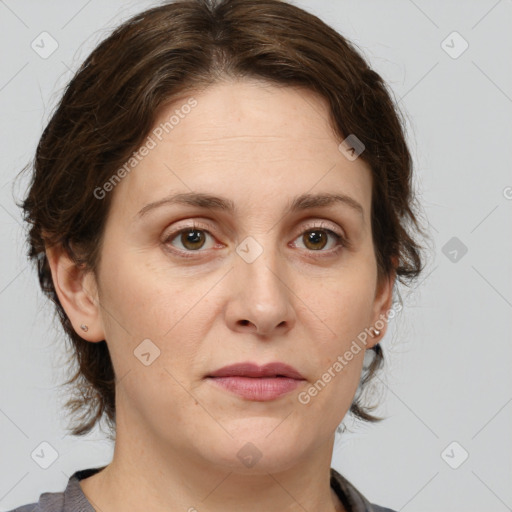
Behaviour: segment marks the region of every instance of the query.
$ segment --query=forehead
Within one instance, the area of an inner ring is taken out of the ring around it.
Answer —
[[[233,150],[237,146],[241,146],[245,150],[258,144],[268,146],[273,145],[273,150],[288,150],[290,143],[301,141],[304,150],[315,147],[320,140],[334,142],[334,135],[328,123],[328,106],[325,100],[311,91],[304,88],[280,86],[253,79],[217,83],[200,92],[192,93],[175,101],[161,112],[156,120],[154,129],[165,128],[165,123],[182,110],[188,110],[184,107],[192,97],[198,104],[187,114],[182,114],[178,124],[169,130],[175,138],[180,138],[180,142],[198,145],[212,141],[218,144],[229,144]]]
[[[202,91],[193,91],[183,95],[161,110],[146,140],[152,147],[117,188],[116,194],[132,199],[122,203],[143,207],[144,203],[157,200],[172,193],[196,191],[248,199],[261,199],[263,193],[268,200],[285,200],[284,194],[295,196],[306,192],[337,191],[354,196],[367,210],[370,200],[371,172],[362,159],[350,161],[338,150],[339,143],[329,123],[329,112],[326,100],[303,88],[281,87],[258,81],[238,81],[215,84]]]

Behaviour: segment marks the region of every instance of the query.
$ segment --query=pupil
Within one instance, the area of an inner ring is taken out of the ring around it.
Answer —
[[[324,233],[321,231],[312,231],[307,235],[307,240],[309,245],[311,243],[314,245],[321,243],[323,241],[324,243],[320,245],[322,249],[325,245],[325,240]],[[324,238],[324,240],[321,239]]]
[[[198,244],[201,246],[202,244],[203,239],[202,234],[199,230],[191,230],[182,234],[185,236],[184,245],[188,244],[194,246]]]

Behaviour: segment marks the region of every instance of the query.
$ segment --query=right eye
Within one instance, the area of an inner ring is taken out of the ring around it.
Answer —
[[[176,248],[176,244],[172,243],[175,239],[179,244],[181,244],[180,250],[193,251],[197,251],[204,247],[206,241],[208,236],[213,236],[208,231],[195,228],[186,228],[172,234],[166,239],[165,243],[170,243]]]
[[[188,256],[191,253],[203,252],[215,246],[215,241],[213,236],[207,228],[207,226],[203,226],[194,222],[192,225],[180,228],[166,235],[163,243],[172,247],[174,252],[179,254],[181,253]],[[210,243],[208,245],[208,239],[210,239]]]

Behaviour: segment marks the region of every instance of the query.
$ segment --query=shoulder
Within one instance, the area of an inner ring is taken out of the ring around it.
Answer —
[[[335,469],[331,468],[331,486],[335,491],[345,507],[350,512],[397,512],[391,509],[371,503],[358,489],[339,473]]]
[[[64,501],[64,492],[56,492],[54,493],[44,493],[40,495],[39,501],[34,503],[21,506],[16,508],[9,512],[59,512],[64,511],[63,505]]]
[[[44,493],[40,495],[38,502],[21,506],[9,512],[71,512],[68,508],[64,508],[65,496],[65,492],[54,492],[50,493]]]
[[[83,493],[80,486],[79,481],[103,469],[103,467],[99,468],[95,468],[87,469],[75,472],[69,479],[66,487],[63,492],[47,492],[40,495],[38,502],[17,507],[9,512],[94,512],[94,509]]]
[[[380,505],[371,504],[372,509],[371,507],[372,512],[397,512],[391,509],[379,506]]]

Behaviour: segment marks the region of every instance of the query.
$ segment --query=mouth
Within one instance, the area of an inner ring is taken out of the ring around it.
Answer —
[[[280,362],[270,363],[263,366],[259,366],[253,363],[245,362],[227,366],[213,372],[205,377],[217,387],[229,392],[235,394],[244,399],[256,401],[263,401],[274,400],[294,390],[305,380],[298,370],[289,365]]]
[[[249,362],[244,362],[242,363],[237,363],[223,367],[209,374],[208,377],[216,378],[221,377],[239,377],[260,378],[269,377],[278,378],[280,377],[300,380],[304,380],[304,378],[297,369],[287,364],[280,362],[269,363],[262,366]]]

